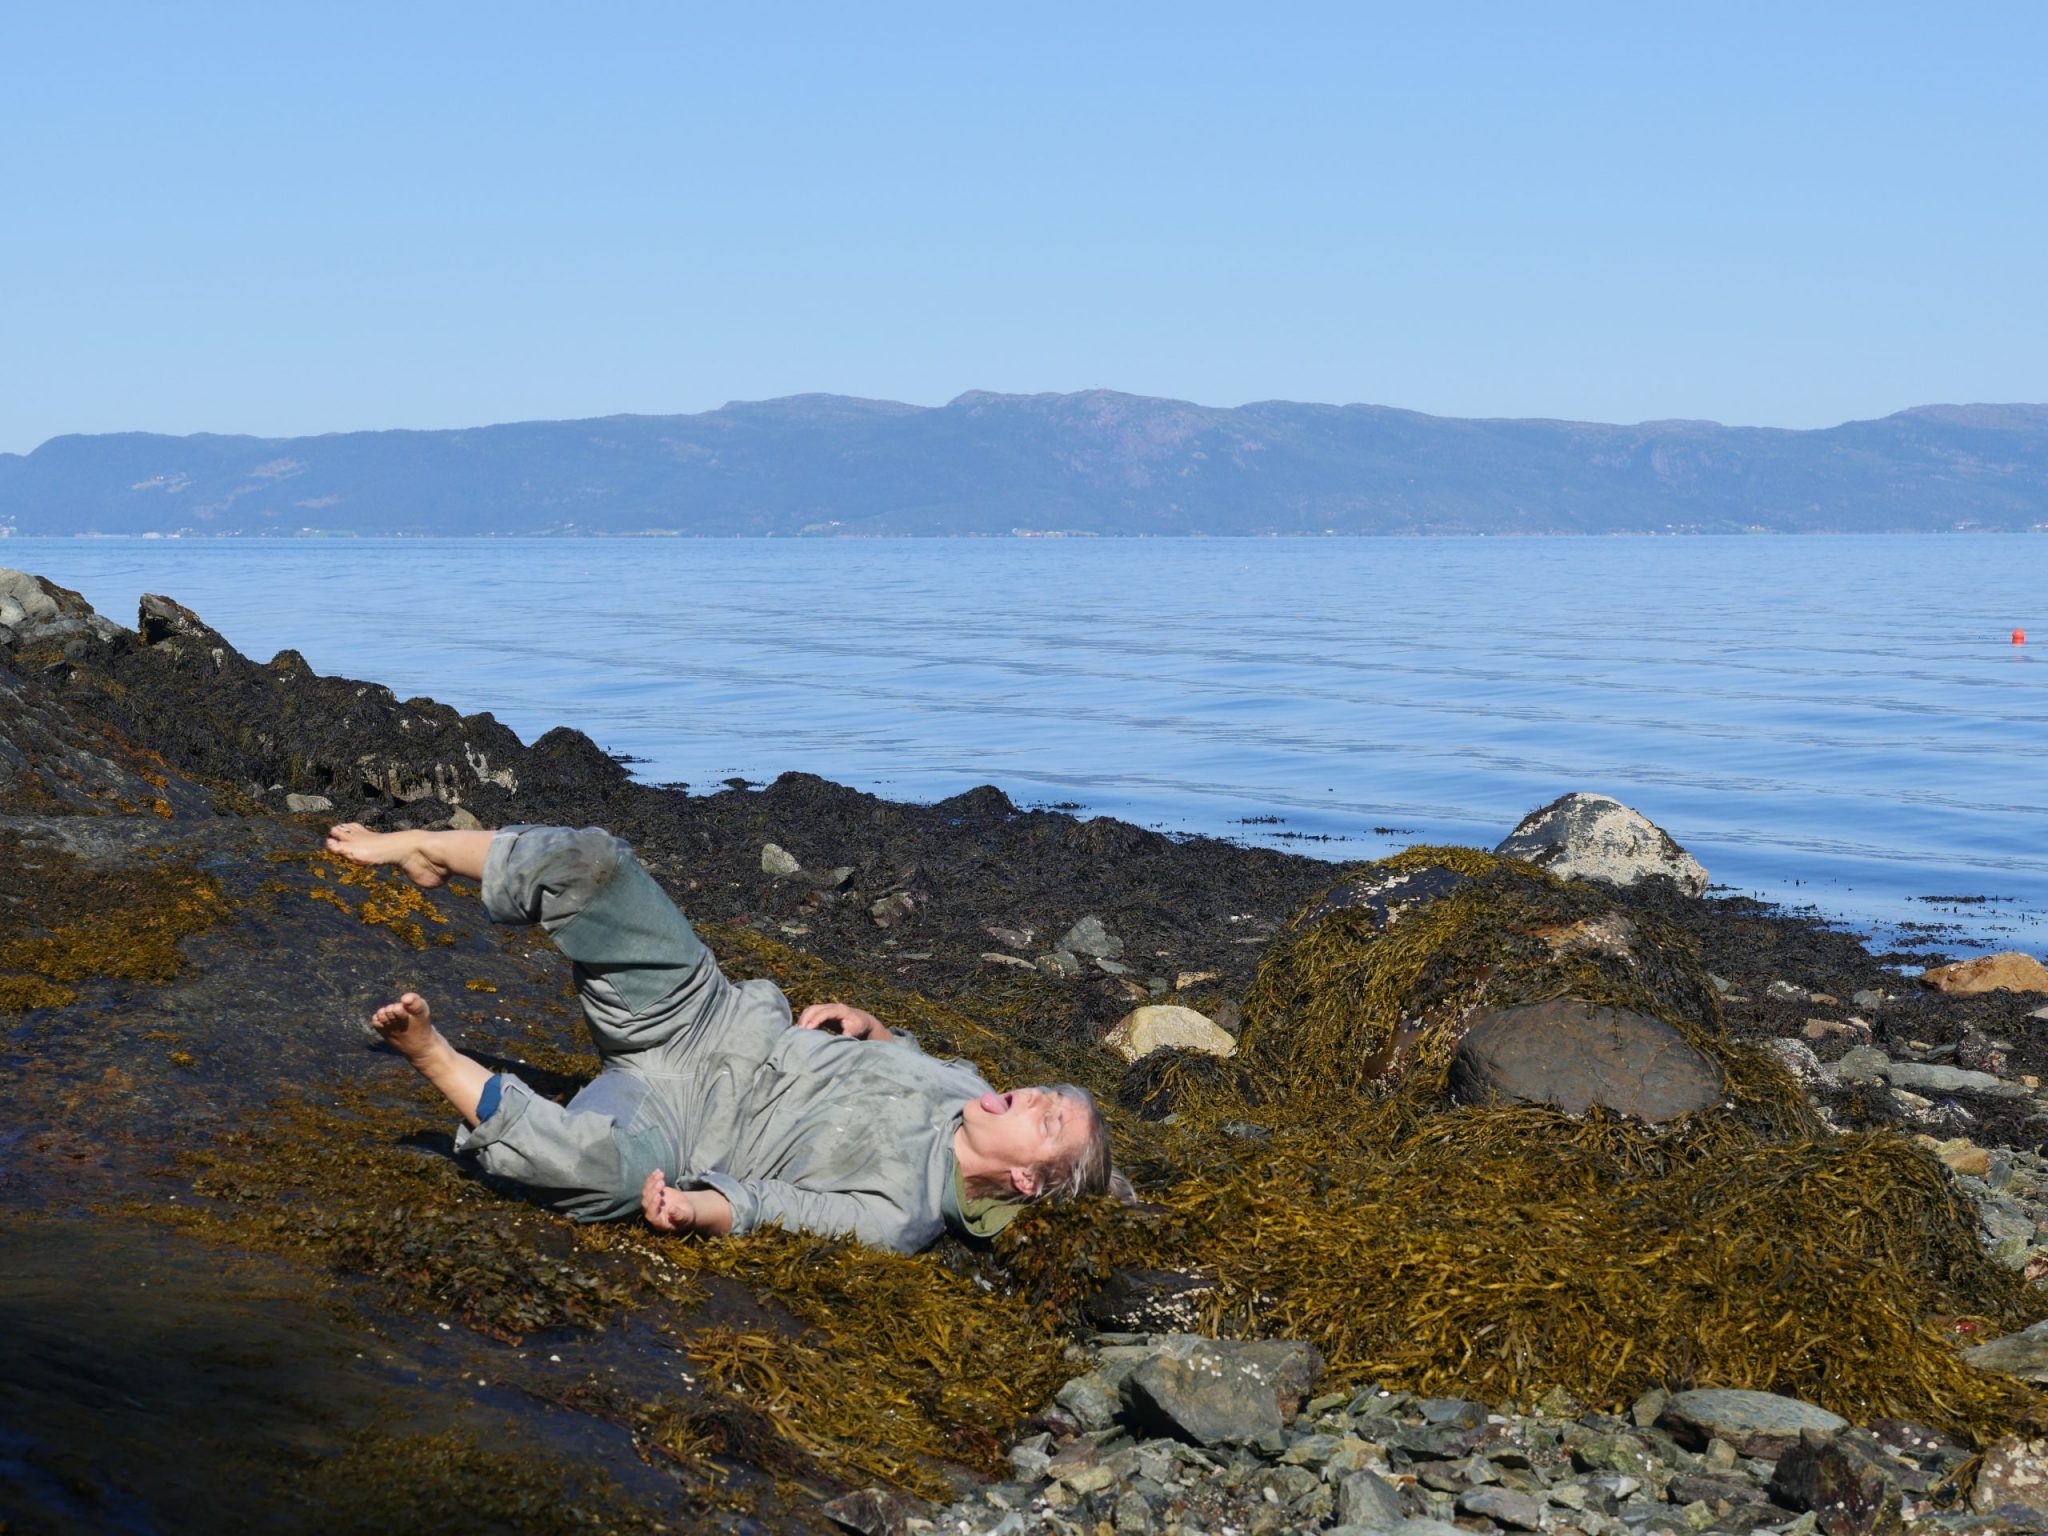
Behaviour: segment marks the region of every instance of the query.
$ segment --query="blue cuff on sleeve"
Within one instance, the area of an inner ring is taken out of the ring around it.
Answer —
[[[503,1080],[501,1074],[494,1074],[488,1080],[480,1095],[475,1111],[475,1115],[479,1125],[493,1117],[499,1108],[503,1090]]]

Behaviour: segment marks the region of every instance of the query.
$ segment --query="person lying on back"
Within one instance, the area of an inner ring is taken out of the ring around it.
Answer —
[[[479,881],[485,911],[498,923],[539,923],[569,960],[602,1071],[564,1107],[457,1052],[433,1026],[427,1001],[411,991],[374,1013],[371,1026],[444,1094],[465,1122],[456,1144],[488,1173],[513,1181],[579,1221],[607,1221],[640,1213],[656,1230],[740,1235],[767,1224],[916,1252],[949,1228],[968,1237],[991,1237],[1027,1203],[1104,1192],[1112,1173],[1108,1126],[1086,1090],[1063,1084],[997,1092],[967,1063],[926,1056],[912,1037],[845,1003],[815,1004],[793,1019],[785,996],[769,981],[729,982],[679,911],[619,838],[595,828],[510,827],[499,831],[401,831],[382,835],[348,822],[331,828],[326,850],[363,865],[393,864],[422,888],[459,876]]]

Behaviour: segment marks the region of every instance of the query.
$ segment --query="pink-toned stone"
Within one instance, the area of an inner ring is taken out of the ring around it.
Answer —
[[[1928,1148],[1942,1162],[1954,1172],[1982,1178],[1989,1172],[1990,1152],[1962,1137],[1942,1142],[1925,1135],[1914,1138]]]
[[[1920,979],[1925,985],[1949,994],[1973,994],[2002,989],[2017,992],[2048,993],[2048,968],[2032,956],[2016,951],[2008,951],[1929,969]]]

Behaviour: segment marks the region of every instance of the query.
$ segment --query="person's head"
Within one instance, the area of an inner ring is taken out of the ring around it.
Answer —
[[[1090,1093],[1074,1085],[1064,1084],[987,1093],[966,1104],[956,1147],[971,1191],[1018,1201],[1059,1200],[1103,1192],[1109,1186],[1111,1159],[1109,1130]]]

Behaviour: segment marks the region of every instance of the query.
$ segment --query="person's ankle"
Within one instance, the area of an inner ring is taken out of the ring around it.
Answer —
[[[444,1057],[451,1057],[455,1054],[453,1048],[437,1028],[432,1028],[424,1040],[409,1044],[392,1043],[410,1063],[423,1072],[428,1072]]]

